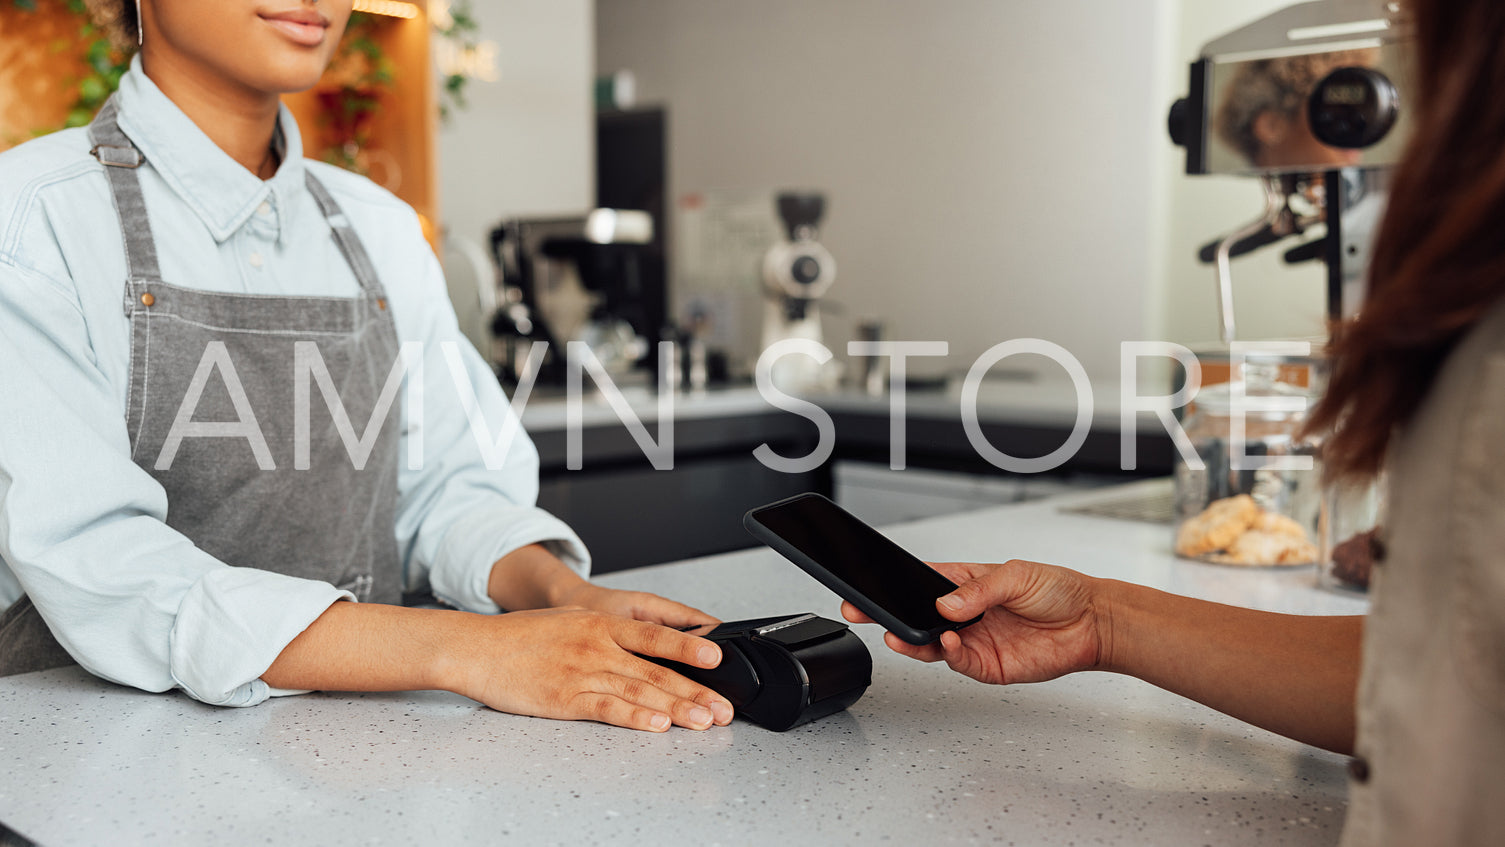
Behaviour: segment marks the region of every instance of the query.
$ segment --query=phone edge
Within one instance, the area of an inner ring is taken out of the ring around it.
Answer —
[[[934,631],[922,630],[905,623],[872,602],[868,598],[756,520],[753,513],[807,497],[816,497],[830,501],[817,493],[807,492],[748,510],[743,516],[743,526],[756,540],[778,553],[811,576],[842,599],[851,603],[875,622],[907,643],[917,646],[926,646],[938,640],[941,634],[953,627],[942,627]]]

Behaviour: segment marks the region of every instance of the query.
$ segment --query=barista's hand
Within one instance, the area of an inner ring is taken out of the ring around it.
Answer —
[[[578,606],[595,611],[676,628],[680,628],[719,623],[719,620],[699,610],[651,593],[611,589],[583,581],[560,593],[556,599],[561,606]]]
[[[649,593],[614,590],[589,583],[569,568],[543,545],[535,543],[511,552],[493,565],[488,582],[488,595],[504,610],[523,610],[575,606],[632,619],[678,628],[718,623],[716,619],[696,609]]]
[[[938,563],[931,565],[960,586],[956,591],[937,600],[937,610],[950,621],[965,621],[982,614],[982,620],[958,632],[944,632],[939,643],[918,647],[908,644],[886,632],[885,641],[894,651],[926,662],[945,661],[952,669],[985,683],[1002,684],[1043,681],[1077,671],[1098,667],[1105,654],[1106,615],[1100,615],[1096,580],[1064,568],[1016,560],[1000,564]],[[859,624],[872,621],[846,602],[841,609],[845,619]]]
[[[721,651],[714,643],[663,626],[578,608],[560,608],[489,616],[466,616],[465,625],[480,629],[449,643],[464,645],[449,657],[452,682],[444,686],[501,711],[567,720],[594,720],[634,729],[664,732],[672,723],[695,730],[730,723],[732,704],[714,692],[642,657],[655,656],[702,668],[713,668],[720,663]]]

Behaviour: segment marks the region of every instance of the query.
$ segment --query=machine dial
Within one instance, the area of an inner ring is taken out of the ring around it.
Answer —
[[[821,275],[821,265],[815,257],[808,255],[802,255],[795,259],[791,272],[792,280],[802,285],[809,285],[815,282]]]
[[[1313,135],[1323,144],[1340,149],[1361,149],[1373,146],[1385,137],[1399,120],[1400,96],[1391,80],[1378,70],[1364,67],[1346,67],[1337,69],[1322,79],[1315,87],[1308,100],[1308,116]]]
[[[1182,147],[1187,147],[1190,120],[1189,113],[1190,106],[1188,98],[1179,98],[1172,105],[1167,118],[1167,130],[1173,144]]]
[[[769,290],[802,301],[816,300],[823,296],[834,280],[836,273],[836,262],[824,246],[814,241],[798,241],[776,245],[765,257],[764,278]]]

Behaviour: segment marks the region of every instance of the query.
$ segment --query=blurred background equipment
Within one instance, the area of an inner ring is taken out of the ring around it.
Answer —
[[[662,301],[662,292],[650,296],[642,272],[642,257],[653,236],[653,221],[647,212],[598,208],[580,216],[507,220],[491,232],[491,249],[501,276],[501,291],[491,325],[494,342],[492,357],[505,384],[515,385],[522,380],[533,341],[546,341],[549,347],[536,375],[543,384],[564,384],[566,343],[573,341],[585,342],[613,379],[621,385],[638,365],[649,360],[650,342],[663,320],[662,313],[649,314],[648,304]]]
[[[818,241],[818,226],[825,212],[825,196],[817,193],[785,192],[776,197],[777,210],[784,224],[787,240],[773,246],[765,256],[763,264],[764,293],[766,298],[763,335],[763,348],[785,340],[800,339],[823,343],[819,303],[836,278],[836,263],[829,251]],[[827,386],[827,371],[823,364],[807,356],[790,354],[775,361],[772,377],[775,385],[783,390],[797,392]]]

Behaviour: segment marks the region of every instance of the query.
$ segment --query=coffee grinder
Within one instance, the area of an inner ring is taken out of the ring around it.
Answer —
[[[821,343],[823,339],[818,303],[835,280],[836,264],[831,254],[818,240],[818,227],[825,210],[825,197],[817,193],[784,192],[776,197],[777,211],[784,224],[787,240],[775,245],[764,255],[763,274],[766,300],[763,335],[764,349],[783,340],[800,339]],[[775,360],[772,376],[775,385],[786,391],[806,391],[824,386],[826,372],[821,364],[808,356],[790,355]]]

